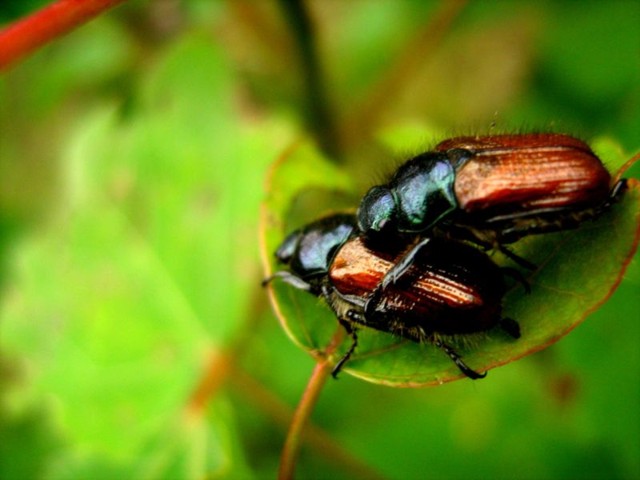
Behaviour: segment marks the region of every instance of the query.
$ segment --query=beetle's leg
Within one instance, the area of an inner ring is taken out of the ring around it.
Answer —
[[[352,309],[347,311],[346,315],[348,319],[352,322],[364,325],[368,324],[363,313],[354,309]]]
[[[500,328],[513,338],[516,339],[520,338],[520,327],[517,321],[510,318],[505,317],[500,320],[499,324]]]
[[[306,291],[312,291],[312,286],[301,278],[287,271],[279,271],[263,280],[261,284],[263,287],[267,285],[276,278],[279,278],[298,289]]]
[[[356,329],[345,319],[339,318],[339,322],[351,337],[353,341],[349,349],[333,368],[332,373],[333,378],[337,379],[338,374],[344,365],[350,358],[354,351],[357,346],[358,340]]]
[[[529,283],[522,273],[518,270],[512,267],[501,267],[501,271],[505,274],[509,276],[522,285],[525,291],[525,293],[530,294],[531,292],[531,288]]]
[[[527,234],[528,230],[522,231],[514,227],[506,229],[502,229],[499,233],[482,229],[475,228],[471,226],[452,224],[455,233],[458,238],[461,237],[472,242],[485,250],[494,249],[499,251],[517,264],[529,270],[535,270],[537,266],[514,253],[505,246],[504,243],[509,243],[518,239]]]
[[[530,270],[534,270],[538,267],[534,264],[514,253],[503,245],[498,243],[496,248],[507,257],[512,260],[517,264],[524,268]]]
[[[372,291],[364,306],[364,320],[366,321],[367,318],[372,318],[375,316],[376,310],[382,298],[384,291],[380,284]]]
[[[382,280],[371,293],[364,307],[365,317],[369,318],[373,316],[384,292],[390,284],[395,284],[410,268],[413,264],[420,250],[430,242],[430,238],[424,238],[417,243],[397,262],[393,266],[385,275]]]
[[[374,312],[367,317],[365,312],[358,309],[352,309],[347,311],[346,316],[351,322],[357,324],[365,326],[372,328],[386,331],[385,326],[388,325],[388,320],[385,315],[380,312]]]
[[[627,189],[627,179],[624,178],[617,181],[614,185],[610,192],[609,199],[606,206],[610,206],[613,203],[619,201],[621,196]]]
[[[627,183],[627,179],[623,178],[616,182],[610,191],[609,196],[606,201],[602,203],[599,207],[595,209],[595,216],[599,215],[610,208],[613,204],[618,202],[628,187]]]
[[[415,258],[422,248],[430,242],[430,238],[424,238],[410,249],[385,275],[377,288],[382,288],[383,290],[387,288],[389,284],[395,284],[406,272],[414,263]]]
[[[472,379],[480,379],[485,377],[486,373],[481,374],[473,370],[465,364],[462,360],[460,356],[453,348],[439,340],[440,339],[435,339],[434,342],[435,346],[441,349],[447,354],[460,370],[463,373],[468,377]]]

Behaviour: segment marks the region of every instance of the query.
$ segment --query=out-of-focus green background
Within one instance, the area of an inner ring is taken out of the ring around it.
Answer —
[[[129,2],[48,46],[0,78],[0,478],[274,478],[289,419],[313,367],[313,360],[291,343],[275,319],[262,289],[257,227],[266,169],[290,144],[310,134],[329,141],[363,190],[385,168],[376,139],[398,129],[452,134],[496,130],[563,130],[588,139],[609,135],[629,154],[640,150],[640,4],[636,1],[555,1],[431,2],[384,0],[307,1],[326,94],[324,123],[310,101],[292,9],[279,1],[158,0]],[[327,385],[313,416],[313,436],[303,450],[298,469],[299,478],[366,478],[375,473],[388,478],[634,479],[640,477],[640,267],[635,256],[617,292],[606,305],[553,348],[491,371],[486,381],[462,381],[432,389],[400,390],[367,384],[345,375]],[[47,2],[1,2],[0,21],[7,22]],[[640,177],[638,166],[628,176]]]

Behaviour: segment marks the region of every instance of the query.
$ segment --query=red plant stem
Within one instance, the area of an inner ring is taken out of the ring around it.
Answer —
[[[104,11],[126,0],[59,0],[22,19],[17,21],[0,31],[0,71],[6,70],[13,64],[21,60],[50,41],[70,32],[75,28],[87,22]]]

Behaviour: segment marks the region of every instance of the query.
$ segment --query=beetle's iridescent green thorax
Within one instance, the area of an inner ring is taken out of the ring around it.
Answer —
[[[396,173],[387,186],[377,186],[370,189],[361,202],[358,212],[358,227],[364,234],[385,231],[412,232],[420,232],[431,226],[444,216],[458,208],[454,190],[455,176],[455,169],[446,154],[430,152],[420,155],[406,162]]]
[[[454,192],[455,170],[448,158],[443,154],[425,153],[407,162],[397,172],[390,184],[395,195],[398,212],[397,227],[400,232],[418,232],[430,227],[442,217],[457,208],[457,203]]]

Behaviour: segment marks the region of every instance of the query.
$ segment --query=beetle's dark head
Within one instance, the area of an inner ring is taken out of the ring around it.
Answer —
[[[351,236],[355,230],[355,220],[352,214],[335,214],[313,222],[300,229],[293,232],[286,237],[275,253],[276,259],[281,263],[288,266],[293,273],[303,278],[307,278],[311,276],[326,274],[337,251]]]
[[[275,252],[275,256],[279,263],[286,265],[290,264],[295,253],[301,238],[303,234],[302,230],[296,230],[287,236],[283,241]]]
[[[358,227],[365,235],[374,235],[381,232],[393,229],[397,221],[397,205],[396,200],[392,192],[389,188],[382,186],[375,186],[369,190],[362,200],[358,209],[357,215]]]

